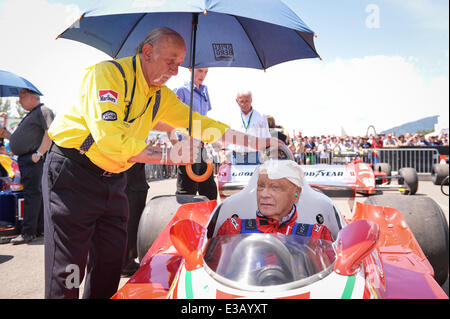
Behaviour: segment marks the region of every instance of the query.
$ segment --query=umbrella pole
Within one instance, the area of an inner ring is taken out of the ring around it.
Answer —
[[[194,85],[194,76],[195,64],[196,42],[196,37],[198,22],[198,13],[193,13],[192,19],[191,40],[190,64],[191,70],[191,80],[190,101],[189,123],[189,136],[192,136],[192,116]]]

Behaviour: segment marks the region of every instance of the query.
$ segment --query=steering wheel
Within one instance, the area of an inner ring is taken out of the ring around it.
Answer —
[[[282,284],[287,283],[293,280],[292,275],[285,272],[280,266],[276,265],[267,265],[260,269],[259,269],[255,279],[257,286],[265,286],[278,285]]]
[[[192,165],[194,164],[189,164],[185,166],[188,177],[193,181],[197,182],[201,182],[205,181],[210,177],[213,172],[214,168],[214,164],[212,159],[208,158],[206,161],[206,165],[207,165],[206,171],[202,174],[201,175],[197,175],[193,170]],[[203,146],[200,150],[206,150]],[[202,156],[202,152],[201,151],[200,156]]]
[[[228,268],[224,276],[229,279],[239,282],[243,282],[262,286],[267,285],[283,284],[295,280],[298,276],[294,260],[287,247],[274,235],[260,234],[250,234],[244,238],[234,247],[233,252],[229,259]],[[249,273],[246,271],[248,264],[253,262],[252,257],[265,254],[267,252],[275,254],[279,262],[279,266],[271,264],[255,269]]]
[[[205,181],[210,177],[212,173],[214,168],[214,164],[212,160],[207,158],[206,163],[207,167],[205,172],[201,175],[198,175],[194,172],[192,168],[192,164],[190,164],[186,165],[186,172],[189,178],[194,181],[197,182],[201,182]]]
[[[268,159],[274,159],[295,160],[293,155],[291,151],[286,145],[282,144],[275,147],[270,147],[266,148],[266,149],[262,156],[262,160],[263,162],[267,160]]]

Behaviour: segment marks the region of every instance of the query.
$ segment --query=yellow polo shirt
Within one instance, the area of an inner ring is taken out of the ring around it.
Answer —
[[[64,113],[57,115],[51,125],[48,132],[51,139],[60,147],[79,149],[90,132],[95,142],[85,154],[95,164],[108,172],[119,173],[125,171],[133,165],[128,159],[142,152],[147,145],[145,141],[154,125],[160,120],[178,129],[186,129],[189,124],[189,107],[180,101],[175,93],[165,86],[157,87],[149,87],[143,75],[139,56],[136,56],[136,84],[133,102],[130,109],[128,118],[125,122],[126,109],[124,80],[119,70],[112,62],[103,62],[88,68],[80,88],[79,99],[76,104],[67,108]],[[209,143],[219,139],[229,127],[222,123],[193,112],[193,131],[193,137]],[[133,70],[132,57],[128,57],[117,60],[123,67],[128,86],[126,100],[130,99],[135,75]],[[160,106],[155,118],[152,122],[153,107],[157,90],[161,90]]]

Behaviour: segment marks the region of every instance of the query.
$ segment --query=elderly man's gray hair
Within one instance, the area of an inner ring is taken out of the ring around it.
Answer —
[[[152,30],[138,46],[135,51],[135,54],[140,54],[142,53],[142,49],[145,44],[155,45],[166,36],[177,36],[182,38],[180,34],[174,30],[170,28],[166,27],[159,27]]]
[[[40,102],[40,95],[34,91],[29,89],[22,89],[23,91],[32,96],[39,102]]]
[[[252,93],[251,90],[246,89],[244,90],[240,90],[238,91],[236,96],[238,97],[244,95],[244,96],[248,96],[252,97]]]

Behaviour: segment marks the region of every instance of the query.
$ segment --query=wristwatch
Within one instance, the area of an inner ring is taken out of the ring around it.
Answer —
[[[35,153],[36,154],[42,158],[43,156],[44,155],[37,150]]]

